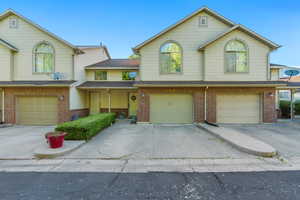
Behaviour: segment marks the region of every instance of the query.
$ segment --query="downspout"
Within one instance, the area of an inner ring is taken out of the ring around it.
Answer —
[[[4,107],[5,103],[4,100],[5,98],[4,97],[5,93],[3,88],[2,90],[2,121],[4,124],[5,120],[5,116],[4,111],[5,113],[4,109],[5,105]]]
[[[208,86],[206,86],[204,93],[204,121],[207,121],[207,94]]]

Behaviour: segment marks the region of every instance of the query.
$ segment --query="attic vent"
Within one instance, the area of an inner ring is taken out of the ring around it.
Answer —
[[[13,29],[17,29],[18,27],[18,19],[14,17],[13,17],[9,19],[9,28]]]
[[[200,16],[199,19],[199,26],[201,27],[205,26],[203,27],[208,26],[208,17],[206,16]]]

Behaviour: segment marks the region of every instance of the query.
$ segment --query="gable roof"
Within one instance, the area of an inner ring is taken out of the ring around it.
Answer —
[[[175,28],[195,16],[201,12],[205,11],[208,14],[218,19],[224,23],[230,25],[230,26],[234,26],[235,24],[234,22],[228,19],[223,16],[212,10],[207,7],[202,7],[191,14],[180,20],[176,23],[168,27],[159,33],[157,34],[145,41],[133,48],[134,53],[135,52],[138,52],[141,48],[159,37],[164,34]]]
[[[18,49],[14,46],[5,40],[4,40],[0,38],[0,44],[4,45],[5,46],[11,50],[17,52],[18,52]]]
[[[140,61],[137,59],[108,59],[103,61],[84,67],[87,69],[138,69],[139,67]]]
[[[255,38],[273,49],[277,49],[277,48],[281,47],[281,46],[269,40],[253,31],[240,24],[237,24],[228,30],[218,35],[214,38],[213,39],[206,42],[199,47],[198,50],[203,50],[209,45],[222,38],[228,34],[236,30],[239,30]]]
[[[101,44],[99,45],[76,45],[77,48],[81,50],[88,49],[99,49],[97,48],[101,49],[102,48],[106,54],[109,59],[111,59],[110,53],[109,52],[107,46]]]
[[[9,9],[7,10],[1,14],[0,15],[0,20],[1,20],[11,15],[15,15],[22,19],[36,28],[41,31],[45,33],[55,39],[61,42],[66,45],[75,50],[76,53],[82,53],[78,48],[65,40],[61,38],[53,33],[52,33],[46,29],[35,23],[29,19],[25,17],[17,12],[11,9]]]

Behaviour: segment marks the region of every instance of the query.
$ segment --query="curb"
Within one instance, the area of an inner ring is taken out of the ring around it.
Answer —
[[[87,142],[84,141],[65,141],[64,147],[57,149],[51,149],[47,147],[44,146],[44,145],[37,148],[34,152],[34,157],[41,159],[50,158],[54,158],[65,155],[79,148]]]
[[[212,134],[217,137],[226,142],[235,148],[241,151],[252,155],[264,157],[273,157],[277,155],[278,154],[276,149],[272,147],[272,146],[261,141],[244,134],[240,133],[240,135],[246,139],[252,140],[256,143],[260,145],[260,147],[263,146],[263,148],[267,148],[264,151],[256,149],[252,147],[249,147],[249,145],[242,145],[241,142],[234,141],[234,140],[224,136],[206,127],[206,125],[196,124],[197,127],[206,131]],[[213,127],[219,129],[221,129],[218,127]],[[229,130],[231,129],[227,129],[225,130]]]

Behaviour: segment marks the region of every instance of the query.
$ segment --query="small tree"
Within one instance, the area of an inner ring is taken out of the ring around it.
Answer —
[[[140,55],[133,53],[135,54],[130,55],[129,58],[130,59],[139,59],[140,57]]]

